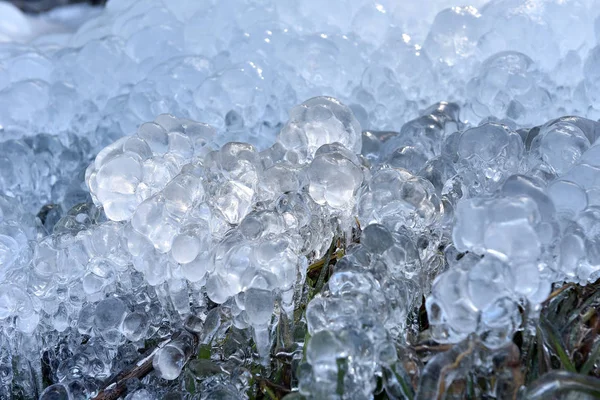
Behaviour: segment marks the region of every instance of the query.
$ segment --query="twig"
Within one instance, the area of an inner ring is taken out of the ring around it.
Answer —
[[[420,345],[416,345],[413,349],[418,353],[431,351],[429,352],[444,352],[449,350],[452,346],[453,345],[448,344],[437,344],[433,345],[422,344]]]

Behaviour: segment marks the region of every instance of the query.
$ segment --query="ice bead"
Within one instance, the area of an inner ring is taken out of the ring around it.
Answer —
[[[264,359],[268,356],[271,344],[270,341],[269,325],[274,311],[274,295],[272,291],[252,288],[244,293],[244,310],[248,318],[248,322],[253,328],[255,342],[259,353]]]
[[[215,302],[220,304],[235,295],[250,288],[286,291],[290,289],[297,278],[298,270],[302,265],[301,261],[297,253],[297,247],[294,238],[277,232],[256,237],[252,240],[244,238],[240,232],[234,230],[216,245],[208,268],[209,276],[206,283],[208,296]]]
[[[535,204],[540,217],[540,224],[536,229],[543,244],[549,244],[554,240],[558,231],[556,216],[556,209],[551,199],[544,186],[544,182],[538,179],[522,175],[513,175],[506,180],[500,190],[503,195],[510,198],[526,198],[532,200]]]
[[[126,310],[125,304],[119,298],[109,298],[101,301],[96,307],[94,321],[95,327],[100,331],[105,331],[118,328],[125,316]]]
[[[369,131],[362,131],[362,138],[361,155],[362,155],[371,161],[377,161],[381,148],[382,142],[380,138],[376,136],[373,132]]]
[[[360,86],[355,88],[352,94],[352,98],[357,102],[350,106],[353,110],[362,127],[376,127],[379,129],[392,129],[394,125],[391,121],[403,121],[410,109],[410,103],[408,103],[404,90],[393,70],[387,66],[378,64],[374,64],[367,67],[362,75]]]
[[[4,281],[11,270],[21,267],[23,262],[28,258],[30,253],[29,240],[33,239],[34,232],[33,227],[33,221],[27,216],[20,203],[17,199],[7,196],[0,195],[0,283]]]
[[[382,253],[393,246],[393,238],[391,234],[384,226],[377,224],[370,224],[363,230],[361,238],[361,243],[371,252],[378,253]]]
[[[512,293],[513,282],[509,267],[501,261],[490,255],[486,256],[476,263],[463,261],[457,267],[443,273],[434,280],[431,295],[427,298],[426,305],[428,312],[431,316],[432,334],[439,342],[456,343],[466,338],[470,333],[478,333],[486,345],[491,348],[498,348],[510,341],[514,332],[519,328],[521,319],[518,308],[518,297]]]
[[[40,80],[27,80],[15,82],[0,91],[0,104],[2,108],[0,112],[0,121],[6,133],[20,137],[24,129],[30,129],[39,130],[48,120],[48,104],[50,100],[49,87],[48,83]]]
[[[127,395],[125,399],[128,400],[153,400],[155,397],[148,390],[144,389],[140,389]]]
[[[549,93],[539,85],[534,62],[524,54],[512,51],[504,51],[490,57],[481,64],[479,75],[469,83],[469,91],[472,97],[471,108],[475,115],[482,117],[489,115],[493,115],[499,118],[507,117],[519,123],[542,122],[547,113],[551,100]]]
[[[32,27],[30,22],[22,12],[14,5],[10,3],[3,3],[0,9],[0,13],[5,21],[0,27],[0,32],[5,36],[9,38],[24,39],[32,34]]]
[[[589,136],[596,136],[591,132],[587,134],[573,121],[567,118],[562,118],[546,124],[540,128],[538,135],[534,138],[531,144],[531,152],[549,168],[549,172],[558,175],[562,175],[575,165],[582,155],[591,145]]]
[[[141,125],[135,135],[123,138],[102,150],[86,171],[86,180],[95,203],[103,206],[106,214],[110,219],[118,221],[129,220],[140,203],[163,189],[195,155],[203,155],[207,152],[204,149],[212,139],[214,132],[209,126],[185,120],[178,120],[171,116],[166,115],[157,117],[156,122]]]
[[[152,364],[159,377],[168,380],[174,380],[179,376],[185,364],[194,350],[194,341],[193,334],[184,331],[176,338],[169,342],[154,355]]]
[[[326,205],[334,209],[344,211],[348,211],[352,209],[355,195],[362,183],[363,179],[363,173],[361,169],[360,164],[356,156],[338,143],[328,145],[324,145],[318,149],[308,169],[309,188],[309,194],[316,203],[322,205]]]
[[[463,7],[454,7],[446,9],[437,14],[434,21],[431,29],[423,45],[423,47],[433,59],[437,60],[446,64],[452,66],[461,60],[472,57],[476,51],[477,42],[484,31],[484,22],[477,8],[470,6]]]
[[[462,132],[457,143],[458,162],[456,166],[457,172],[464,174],[471,192],[475,194],[492,190],[502,183],[508,176],[518,172],[524,151],[523,142],[519,135],[502,125],[491,123],[485,124]]]
[[[70,394],[65,386],[61,384],[56,384],[48,386],[40,395],[40,399],[47,400],[68,400],[71,398]]]
[[[170,252],[173,242],[190,210],[204,200],[204,189],[200,177],[183,172],[170,181],[162,191],[146,200],[138,206],[132,216],[131,223],[133,228],[151,242],[160,252]]]
[[[360,125],[349,108],[336,99],[329,97],[315,97],[290,110],[290,119],[279,133],[278,140],[287,150],[295,152],[301,160],[312,160],[318,148],[326,144],[339,143],[354,153],[360,153],[362,131]]]
[[[268,79],[268,73],[252,61],[235,68],[229,68],[205,80],[201,84],[194,92],[194,98],[197,106],[202,109],[201,119],[217,127],[227,127],[236,128],[240,127],[252,128],[265,118],[264,112],[269,101],[268,82],[265,82],[265,75]],[[227,120],[234,115],[240,120],[233,123]],[[272,105],[277,108],[277,103]]]
[[[577,221],[583,232],[565,235],[563,239],[565,248],[561,243],[561,252],[566,253],[561,255],[561,259],[566,260],[571,258],[575,258],[576,264],[569,263],[564,263],[566,268],[558,273],[566,275],[571,280],[584,283],[594,281],[598,278],[600,270],[600,237],[597,230],[597,224],[600,217],[598,206],[593,206],[588,208],[578,216]],[[584,256],[580,246],[583,242],[585,250]],[[573,253],[577,253],[575,257],[568,256]]]
[[[388,29],[393,23],[392,14],[381,4],[366,4],[355,12],[353,23],[356,28],[357,33],[361,36],[367,38],[375,43],[379,43],[384,40]]]
[[[529,55],[547,68],[551,68],[560,54],[560,48],[559,44],[565,36],[557,26],[556,31],[552,30],[556,22],[544,23],[543,21],[549,21],[563,19],[560,23],[565,23],[569,18],[559,18],[546,14],[551,9],[559,10],[566,5],[557,3],[551,4],[540,3],[524,9],[518,1],[510,1],[505,3],[488,3],[481,8],[481,12],[488,25],[487,31],[480,39],[478,45],[480,51],[485,55],[489,55],[498,51],[507,50],[515,50]],[[568,10],[557,11],[561,14],[569,14],[573,9],[575,4],[569,4]],[[528,40],[522,40],[525,36]],[[570,22],[578,25],[580,23]],[[550,36],[554,39],[549,40]]]
[[[517,262],[537,260],[542,251],[539,237],[536,231],[536,227],[540,222],[540,217],[538,209],[534,201],[525,197],[519,198],[489,199],[476,198],[460,201],[456,210],[456,223],[452,233],[455,246],[461,251],[472,251],[478,254],[490,253],[505,260]]]
[[[199,255],[208,251],[211,242],[208,227],[205,221],[199,220],[197,224],[189,225],[174,237],[171,252],[173,259],[180,264],[187,264],[195,260]]]
[[[445,138],[462,126],[459,116],[460,108],[456,103],[441,102],[431,106],[427,109],[423,111],[421,116],[404,124],[398,135],[392,137],[385,143],[386,153],[395,152],[397,148],[404,146],[412,146],[420,150],[421,154],[425,157],[426,161],[436,156],[441,154],[442,146]]]
[[[263,172],[261,181],[259,184],[259,196],[262,201],[268,201],[276,199],[284,193],[298,192],[305,184],[306,180],[306,170],[300,168],[296,165],[281,162],[266,168]]]
[[[128,313],[126,317],[124,318],[121,329],[121,333],[129,340],[134,341],[134,342],[146,337],[147,333],[150,323],[149,318],[145,314],[138,312]]]
[[[14,322],[11,322],[18,331],[28,334],[31,334],[36,328],[40,320],[38,310],[34,309],[35,304],[28,293],[14,284],[6,283],[2,283],[0,293],[0,319],[5,320],[10,317],[14,317]]]
[[[371,223],[380,223],[392,230],[396,230],[403,225],[421,229],[434,225],[441,218],[442,206],[433,186],[429,181],[415,176],[403,169],[383,168],[374,173],[363,192],[361,193],[358,204],[359,217],[362,224],[367,225]]]
[[[254,198],[257,193],[261,170],[258,153],[252,144],[231,142],[224,145],[220,150],[210,153],[207,157],[205,164],[207,169],[208,193],[212,207],[217,210],[225,221],[231,224],[238,224],[250,210]]]
[[[443,189],[447,182],[457,174],[453,163],[445,157],[436,157],[427,161],[423,167],[418,173],[418,175],[428,180],[435,188],[438,195],[441,195]]]
[[[575,217],[588,206],[588,197],[585,190],[575,183],[567,180],[556,180],[549,185],[547,191],[555,206],[558,213],[571,218]]]

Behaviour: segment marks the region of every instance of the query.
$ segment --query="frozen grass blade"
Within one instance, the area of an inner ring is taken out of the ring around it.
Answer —
[[[545,341],[551,348],[555,352],[564,368],[569,372],[576,373],[577,371],[566,351],[564,344],[555,329],[545,316],[541,314],[540,319],[540,328],[543,337]]]

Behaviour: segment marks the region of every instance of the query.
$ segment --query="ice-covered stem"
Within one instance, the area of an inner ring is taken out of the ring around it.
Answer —
[[[552,398],[556,398],[559,394],[570,393],[584,393],[592,396],[596,398],[600,397],[600,382],[597,378],[575,373],[564,371],[550,371],[534,382],[529,386],[524,397],[530,400],[534,400]]]

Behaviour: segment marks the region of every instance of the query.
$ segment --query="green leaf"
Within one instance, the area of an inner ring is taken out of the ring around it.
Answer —
[[[413,390],[405,380],[402,375],[397,372],[395,367],[396,366],[392,365],[391,370],[399,383],[404,393],[408,400],[413,400],[414,396],[413,395]]]
[[[584,375],[587,375],[591,372],[593,368],[595,363],[600,355],[600,342],[597,342],[595,347],[588,357],[588,358],[585,363],[582,367],[580,371],[580,373]]]
[[[567,371],[575,373],[577,372],[575,367],[567,353],[561,339],[559,335],[556,331],[553,325],[548,321],[546,317],[542,314],[540,317],[540,323],[541,331],[545,339],[545,340],[554,351],[558,357],[562,365]]]
[[[211,345],[209,344],[202,344],[199,346],[198,357],[200,359],[210,359],[211,357]]]
[[[537,349],[536,347],[537,359],[537,377],[542,376],[547,370],[546,365],[547,367],[545,356],[546,351],[545,351],[543,335],[539,325],[536,328],[536,341]]]
[[[336,360],[336,361],[338,369],[337,380],[337,386],[336,393],[341,396],[343,396],[344,392],[344,378],[347,372],[348,367],[347,360],[342,358],[340,358]]]
[[[185,374],[184,375],[184,381],[185,387],[187,392],[192,395],[196,393],[196,384],[194,376],[186,370]]]
[[[262,390],[268,399],[273,400],[278,400],[278,398],[276,394],[265,384],[264,383],[260,386],[262,386]]]

